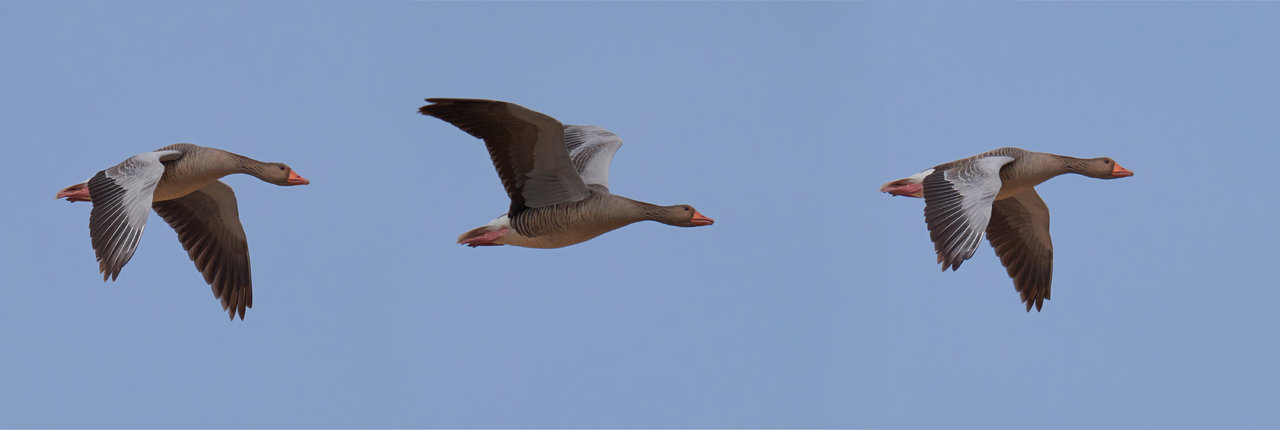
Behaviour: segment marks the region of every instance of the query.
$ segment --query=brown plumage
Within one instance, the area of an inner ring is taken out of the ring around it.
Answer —
[[[1073,173],[1101,179],[1113,179],[1133,175],[1109,158],[1082,159],[1015,148],[1000,148],[974,156],[938,165],[919,174],[882,185],[881,191],[897,195],[924,198],[926,223],[942,270],[958,269],[963,261],[972,257],[984,232],[1013,281],[1028,311],[1034,305],[1038,311],[1050,296],[1053,251],[1049,230],[1049,216],[1047,207],[1033,187],[1060,174]]]
[[[185,250],[232,318],[238,314],[243,320],[245,309],[252,307],[252,284],[247,241],[240,223],[235,195],[231,188],[216,179],[234,173],[244,173],[277,185],[304,185],[310,183],[282,163],[265,163],[222,150],[187,144],[173,144],[149,153],[139,154],[111,168],[99,172],[87,182],[66,187],[57,194],[57,198],[66,198],[70,201],[91,201],[93,205],[90,217],[90,235],[104,280],[115,280],[134,252],[145,225],[147,210],[152,207],[176,232]]]
[[[608,188],[608,165],[622,139],[601,127],[563,124],[551,117],[511,103],[487,100],[463,99],[426,99],[431,103],[418,109],[422,114],[439,118],[484,141],[494,166],[510,200],[509,212],[487,225],[470,230],[458,237],[458,243],[474,246],[509,245],[539,248],[556,248],[583,242],[604,233],[638,221],[651,220],[684,227],[708,225],[714,222],[687,205],[658,206],[611,194]]]

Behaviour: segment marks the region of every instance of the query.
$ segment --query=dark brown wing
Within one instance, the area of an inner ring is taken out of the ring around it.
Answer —
[[[1013,281],[1028,311],[1034,305],[1038,311],[1042,308],[1044,300],[1050,299],[1050,292],[1052,277],[1053,253],[1049,227],[1049,210],[1033,188],[1014,196],[994,202],[990,221],[987,228],[987,237]]]
[[[238,210],[234,193],[230,187],[219,181],[215,181],[181,198],[153,203],[153,209],[177,232],[179,240],[193,262],[232,319],[238,314],[243,321],[246,308],[252,308],[251,269],[246,237],[238,217]]]
[[[476,137],[484,140],[495,168],[511,200],[509,216],[513,217],[526,208],[534,208],[581,200],[589,196],[590,192],[571,162],[564,138],[564,126],[554,118],[511,103],[487,100],[433,98],[426,100],[432,104],[421,107],[419,112],[445,121]]]

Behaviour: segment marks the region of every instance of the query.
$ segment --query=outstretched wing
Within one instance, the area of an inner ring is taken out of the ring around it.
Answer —
[[[1050,298],[1053,263],[1053,252],[1049,227],[1049,210],[1033,188],[1011,197],[993,203],[991,220],[986,229],[989,241],[1005,267],[1029,312],[1033,305],[1040,311],[1044,301]]]
[[[164,172],[162,161],[176,160],[182,156],[183,152],[168,150],[135,155],[115,166],[99,172],[87,182],[93,205],[90,216],[90,232],[93,246],[104,280],[117,278],[122,268],[132,257],[144,228],[155,189]]]
[[[622,139],[617,135],[601,127],[589,125],[564,125],[565,144],[574,167],[586,185],[597,185],[608,190],[608,176],[611,159],[622,144]]]
[[[999,174],[1001,167],[1015,159],[1008,156],[990,156],[979,158],[944,169],[938,169],[924,178],[923,191],[926,203],[925,218],[942,270],[958,269],[962,262],[974,254],[991,217],[992,205],[1002,185]]]
[[[250,263],[247,242],[243,228],[238,218],[238,208],[233,190],[225,183],[215,181],[183,197],[154,203],[153,208],[176,232],[182,245],[221,303],[224,310],[228,311],[233,319],[238,313],[242,320],[246,309],[252,307],[252,287]]]
[[[585,199],[590,192],[571,162],[565,143],[564,126],[554,118],[512,103],[487,100],[434,98],[426,100],[432,104],[419,108],[420,113],[441,119],[484,141],[500,178],[511,200],[509,215],[513,216],[526,208],[535,208]]]

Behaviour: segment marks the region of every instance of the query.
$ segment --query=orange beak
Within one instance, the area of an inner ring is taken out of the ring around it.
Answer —
[[[1113,177],[1117,178],[1133,176],[1135,174],[1129,170],[1124,168],[1117,163],[1115,163],[1113,169],[1112,173]]]
[[[714,224],[714,220],[706,216],[695,210],[693,215],[690,221],[696,226],[702,226]]]
[[[296,172],[291,169],[287,181],[288,184],[293,185],[306,185],[310,183],[310,181],[300,176]]]

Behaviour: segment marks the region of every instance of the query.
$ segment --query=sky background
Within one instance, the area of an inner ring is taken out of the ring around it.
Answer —
[[[1277,210],[1272,183],[1280,138],[1280,4],[1246,2],[688,3],[180,2],[0,1],[0,148],[3,209],[0,213],[0,427],[481,427],[1240,428],[1273,426],[1279,354],[1275,333]],[[428,96],[510,100],[570,123],[601,125],[625,139],[610,172],[613,192],[658,204],[690,203],[718,223],[693,230],[642,222],[562,250],[455,246],[456,236],[503,213],[509,204],[480,141],[416,110]],[[86,228],[90,205],[54,201],[54,193],[132,155],[186,141],[294,166],[312,185],[285,188],[231,175],[252,254],[255,304],[244,321],[229,322],[171,230],[154,214],[136,254],[116,282],[102,284]],[[1137,176],[1110,182],[1064,175],[1038,187],[1052,214],[1056,262],[1053,296],[1041,312],[1027,313],[988,244],[956,272],[940,273],[922,216],[923,201],[878,194],[879,184],[1003,145],[1081,157],[1111,156]]]

